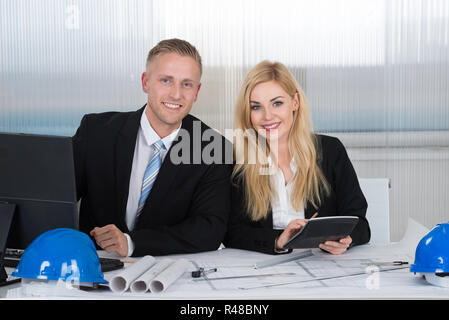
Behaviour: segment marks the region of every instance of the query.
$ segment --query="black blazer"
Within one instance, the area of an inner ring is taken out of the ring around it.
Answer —
[[[88,233],[96,226],[100,227],[113,223],[123,232],[129,234],[136,246],[132,256],[190,253],[218,249],[224,237],[230,209],[230,197],[231,189],[229,181],[233,165],[225,165],[225,152],[217,155],[222,157],[216,163],[206,164],[198,155],[198,147],[194,151],[193,146],[201,147],[201,152],[218,156],[211,151],[209,143],[227,148],[231,160],[226,163],[232,163],[232,144],[216,132],[201,142],[202,135],[209,127],[193,116],[188,115],[183,119],[181,129],[189,133],[189,137],[179,134],[168,151],[146,203],[133,231],[128,230],[125,220],[131,170],[135,145],[141,117],[145,107],[137,111],[131,112],[109,112],[84,116],[73,140],[77,195],[81,200],[79,226],[81,231]],[[172,162],[172,153],[198,162],[176,164]],[[194,143],[189,143],[188,138],[195,139]]]
[[[323,135],[317,135],[317,150],[321,150],[318,155],[318,163],[331,188],[331,194],[323,200],[321,206],[316,209],[308,202],[305,211],[305,219],[309,218],[318,211],[320,217],[340,215],[359,216],[359,221],[351,235],[353,245],[367,243],[370,238],[370,229],[366,217],[367,203],[359,185],[357,177],[343,144],[336,138]],[[272,211],[268,213],[267,218],[256,222],[250,220],[244,208],[243,190],[241,183],[234,181],[232,189],[232,205],[227,234],[224,242],[224,246],[275,254],[275,240],[284,230],[273,230]]]

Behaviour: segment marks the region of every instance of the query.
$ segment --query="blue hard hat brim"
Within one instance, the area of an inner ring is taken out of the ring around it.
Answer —
[[[16,277],[31,279],[50,280],[60,280],[77,283],[89,283],[96,284],[109,282],[104,279],[101,269],[100,261],[94,244],[90,238],[85,234],[77,230],[65,228],[59,228],[44,233],[37,237],[27,248],[24,252],[20,262],[12,275]]]
[[[412,264],[410,268],[410,272],[419,273],[443,273],[447,272],[440,268],[431,267]]]
[[[71,277],[61,278],[60,276],[56,275],[48,274],[50,275],[40,276],[36,277],[36,273],[27,272],[23,270],[25,268],[21,268],[20,262],[19,264],[12,274],[12,276],[16,277],[32,279],[49,280],[61,280],[66,281],[83,282],[87,282],[95,284],[99,284],[100,283],[105,284],[109,283],[102,276],[102,274],[96,277],[87,276],[80,276],[80,278],[69,278]]]

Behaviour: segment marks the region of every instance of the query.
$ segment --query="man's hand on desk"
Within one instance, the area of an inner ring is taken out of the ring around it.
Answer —
[[[126,237],[124,233],[119,230],[115,225],[111,224],[103,227],[96,227],[90,231],[90,235],[94,238],[96,242],[101,248],[107,252],[115,252],[123,257],[127,256],[128,250],[128,242]]]
[[[335,255],[339,255],[345,252],[348,248],[352,242],[352,238],[350,236],[346,236],[348,237],[343,238],[338,241],[327,241],[319,245],[319,248],[328,252]]]

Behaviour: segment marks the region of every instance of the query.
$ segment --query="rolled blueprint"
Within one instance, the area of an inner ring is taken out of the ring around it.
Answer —
[[[144,293],[149,290],[150,282],[164,270],[174,262],[170,259],[165,259],[160,261],[155,264],[147,271],[138,278],[132,283],[130,288],[132,292],[137,293]]]
[[[120,273],[116,275],[110,280],[109,285],[110,289],[114,292],[118,293],[122,293],[126,291],[130,286],[133,281],[138,278],[155,264],[155,258],[151,256],[144,256],[138,261],[127,267]]]
[[[190,265],[189,261],[185,259],[179,259],[158,275],[150,283],[150,291],[156,293],[164,291],[167,288],[187,271]]]

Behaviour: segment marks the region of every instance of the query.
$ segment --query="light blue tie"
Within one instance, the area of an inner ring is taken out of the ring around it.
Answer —
[[[152,145],[153,150],[153,154],[151,159],[145,171],[142,185],[141,194],[139,201],[139,205],[137,211],[137,216],[139,216],[144,206],[146,200],[149,194],[158,174],[162,161],[160,152],[164,147],[163,143],[160,139]]]

